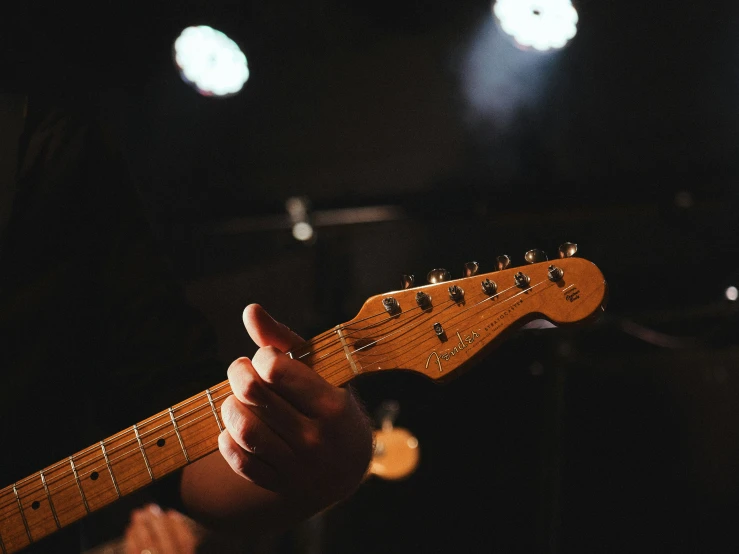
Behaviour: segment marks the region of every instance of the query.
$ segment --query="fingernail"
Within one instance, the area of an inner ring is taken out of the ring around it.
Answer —
[[[158,516],[162,514],[163,512],[162,508],[157,504],[150,504],[148,507],[150,512],[154,515]]]

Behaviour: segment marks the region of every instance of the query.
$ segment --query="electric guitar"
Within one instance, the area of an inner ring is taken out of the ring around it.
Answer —
[[[441,383],[460,375],[515,330],[534,320],[543,319],[560,326],[589,322],[606,308],[607,284],[601,271],[590,261],[574,256],[577,246],[567,242],[560,247],[560,258],[551,262],[537,249],[525,254],[529,265],[511,268],[508,256],[498,256],[498,271],[479,275],[477,262],[465,264],[465,276],[451,281],[446,270],[434,270],[428,274],[429,284],[414,287],[412,277],[404,277],[402,289],[368,298],[354,319],[323,332],[289,354],[302,361],[336,387],[347,383],[359,375],[388,370],[416,371]],[[217,437],[224,428],[219,407],[232,392],[226,380],[0,490],[0,554],[13,554],[123,497],[217,450]]]

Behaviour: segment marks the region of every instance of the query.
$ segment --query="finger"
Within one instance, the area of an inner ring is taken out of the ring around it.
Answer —
[[[258,349],[251,361],[251,365],[262,380],[269,385],[269,390],[273,391],[306,416],[313,417],[330,414],[342,409],[346,400],[346,391],[330,384],[313,370],[301,362],[292,359],[275,348],[269,346]]]
[[[258,304],[250,304],[244,310],[242,316],[244,324],[248,333],[254,342],[260,347],[269,345],[277,348],[283,352],[287,352],[301,345],[305,342],[299,335],[295,333],[283,324],[276,321]]]
[[[187,554],[183,551],[178,538],[178,534],[182,531],[173,526],[171,521],[157,504],[148,505],[148,521],[150,528],[155,540],[153,547],[157,554]]]
[[[153,549],[155,541],[152,533],[147,522],[146,509],[136,509],[131,514],[131,520],[126,529],[125,535],[126,539],[126,554],[139,554],[146,549]]]
[[[219,451],[230,467],[238,474],[250,481],[266,489],[277,491],[278,476],[276,471],[268,464],[261,460],[256,456],[242,449],[234,440],[228,431],[225,431],[220,434],[218,439]]]
[[[182,530],[178,535],[179,542],[182,549],[183,554],[195,554],[197,546],[200,541],[200,535],[199,530],[195,522],[185,516],[181,513],[175,510],[168,510],[166,514],[174,528]]]
[[[253,408],[242,403],[234,396],[230,396],[224,402],[221,409],[222,417],[227,431],[238,446],[242,449],[256,456],[265,463],[275,467],[283,464],[293,456],[290,448],[283,438],[255,413]]]
[[[249,358],[240,358],[232,363],[227,372],[232,391],[237,400],[248,407],[253,414],[264,422],[289,444],[293,443],[294,439],[299,436],[306,423],[305,416],[301,411],[275,392],[271,390],[269,384],[262,379]],[[251,443],[247,444],[242,443],[241,446],[251,451]],[[255,439],[255,444],[260,444],[259,439]],[[226,405],[227,410],[231,404]],[[289,358],[283,355],[285,360]],[[247,418],[249,414],[244,414]]]

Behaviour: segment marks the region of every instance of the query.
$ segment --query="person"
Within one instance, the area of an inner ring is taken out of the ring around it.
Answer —
[[[0,477],[0,499],[0,545],[9,550],[5,517],[15,484],[57,462],[223,380],[224,366],[218,358],[214,333],[203,316],[190,305],[162,254],[115,138],[99,115],[99,96],[76,90],[73,94],[47,87],[28,92],[15,90],[2,94],[4,161],[4,167],[0,238],[0,431],[3,449]],[[371,422],[361,401],[350,387],[335,387],[286,353],[303,342],[301,337],[274,319],[260,305],[250,304],[243,312],[244,327],[257,348],[253,356],[235,359],[225,372],[233,392],[221,405],[223,428],[214,452],[157,481],[25,547],[23,552],[82,552],[124,533],[130,511],[151,503],[177,512],[208,529],[240,533],[255,540],[281,532],[354,493],[365,475],[373,451]]]

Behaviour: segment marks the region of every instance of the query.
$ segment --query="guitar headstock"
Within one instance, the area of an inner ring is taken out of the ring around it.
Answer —
[[[337,328],[346,357],[356,374],[388,370],[407,370],[421,373],[434,380],[448,380],[499,342],[508,333],[535,319],[545,319],[557,326],[572,325],[592,320],[604,310],[607,299],[607,286],[603,275],[596,265],[586,259],[573,257],[575,245],[567,243],[570,247],[560,251],[562,258],[550,261],[539,251],[533,250],[526,254],[527,266],[511,267],[507,257],[498,258],[498,271],[478,275],[474,263],[466,265],[467,277],[447,281],[448,272],[435,270],[429,274],[430,284],[412,288],[410,279],[405,282],[409,287],[368,298],[354,319]]]

